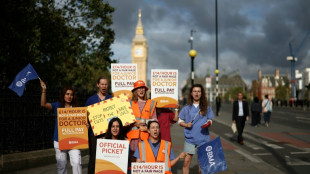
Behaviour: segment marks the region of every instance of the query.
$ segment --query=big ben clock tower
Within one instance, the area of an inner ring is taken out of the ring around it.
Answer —
[[[137,64],[138,74],[138,80],[143,80],[146,84],[147,82],[147,63],[148,47],[146,39],[143,34],[144,34],[144,31],[141,19],[141,10],[139,10],[139,17],[138,22],[136,28],[136,33],[134,39],[133,37],[131,54],[132,56],[132,63],[136,63]]]

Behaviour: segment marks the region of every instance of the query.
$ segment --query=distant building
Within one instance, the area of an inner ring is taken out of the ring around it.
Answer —
[[[275,99],[276,97],[276,93],[275,92],[277,87],[280,86],[285,86],[290,87],[290,81],[288,75],[289,74],[284,75],[280,75],[279,69],[275,69],[275,74],[262,74],[262,70],[258,70],[258,80],[254,80],[252,83],[253,92],[253,96],[257,96],[260,100],[264,99],[264,97],[266,94],[270,96],[271,98]]]
[[[305,95],[307,91],[306,85],[310,85],[310,68],[305,68],[303,71],[299,72],[299,70],[296,70],[295,72],[296,76],[295,80],[296,79],[295,83],[296,85],[296,93],[297,99],[302,100],[305,98],[308,98],[309,100],[309,96],[305,96]]]
[[[147,69],[148,55],[148,46],[147,41],[144,35],[144,29],[142,23],[141,14],[141,10],[139,10],[138,22],[136,28],[136,33],[132,41],[131,55],[132,57],[132,63],[136,63],[137,64],[138,74],[138,80],[143,80],[146,84],[147,82],[147,73],[148,67]]]
[[[240,74],[239,70],[238,70],[231,72],[227,76],[225,72],[219,79],[218,86],[218,93],[223,97],[229,89],[235,88],[238,87],[242,87],[245,91],[247,88],[247,86],[240,75]],[[205,87],[206,95],[206,96],[210,102],[211,102],[215,101],[216,95],[216,79],[208,73],[205,77],[195,77],[194,81],[195,85],[196,83],[201,84]],[[184,81],[181,87],[181,100],[186,103],[189,90],[191,86],[191,79],[188,78],[188,79]],[[231,96],[231,98],[235,96]]]

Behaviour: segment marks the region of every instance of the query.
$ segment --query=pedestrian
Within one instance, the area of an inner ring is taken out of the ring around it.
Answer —
[[[174,109],[174,112],[167,108],[156,108],[157,110],[157,115],[158,121],[160,125],[160,126],[161,139],[171,142],[171,135],[170,128],[170,124],[173,124],[177,122],[179,118],[178,117],[178,108]]]
[[[246,120],[249,120],[249,110],[247,101],[243,101],[243,96],[241,92],[238,93],[238,98],[233,104],[232,120],[235,124],[236,123],[238,134],[238,143],[242,145],[244,144],[243,140],[243,136],[242,136]]]
[[[256,98],[255,96],[254,101],[251,105],[252,122],[252,126],[257,127],[260,122],[261,117],[262,107],[260,103],[259,104],[259,100],[257,96]]]
[[[165,174],[172,174],[171,169],[171,167],[175,165],[179,159],[184,159],[187,154],[183,152],[176,158],[175,159],[174,154],[171,146],[171,142],[164,140],[160,138],[160,126],[158,121],[154,120],[148,122],[147,126],[149,135],[149,139],[139,142],[138,146],[134,154],[136,158],[136,162],[164,162],[165,164]]]
[[[134,87],[132,90],[132,98],[130,102],[131,102],[132,109],[135,117],[135,122],[130,125],[128,130],[127,137],[130,142],[130,167],[131,163],[136,161],[133,155],[137,147],[139,142],[142,140],[147,140],[149,135],[147,131],[147,124],[148,120],[153,119],[157,119],[156,111],[155,106],[156,108],[156,101],[148,99],[147,93],[148,89],[148,88],[142,80],[139,80],[134,83]]]
[[[219,94],[216,98],[216,116],[219,116],[220,115],[219,111],[220,113],[221,101],[221,95]]]
[[[109,82],[107,77],[103,76],[102,76],[98,78],[97,83],[98,92],[92,96],[88,98],[85,104],[85,106],[87,106],[106,100],[112,98],[112,95],[108,94],[107,91],[108,93]],[[89,139],[89,157],[88,170],[88,174],[94,174],[95,172],[96,150],[97,142],[98,137],[99,138],[103,138],[105,136],[103,135],[95,136],[91,127],[92,126],[88,126],[89,131],[88,135]],[[89,121],[88,119],[88,124],[90,124]]]
[[[55,117],[54,136],[53,135],[55,153],[56,155],[57,166],[57,170],[58,174],[66,174],[67,172],[67,152],[69,155],[70,159],[70,163],[72,167],[72,170],[73,174],[82,174],[81,157],[81,153],[79,149],[65,150],[60,150],[59,148],[58,137],[58,129],[57,112],[57,108],[64,108],[77,107],[78,105],[78,100],[75,91],[72,87],[64,87],[60,95],[60,98],[59,102],[51,103],[46,102],[46,92],[47,88],[45,83],[41,80],[40,79],[40,84],[42,89],[41,100],[41,106],[45,108],[54,112]]]
[[[189,174],[189,168],[192,158],[195,153],[197,147],[202,145],[210,141],[210,136],[208,128],[212,125],[205,127],[203,126],[214,117],[213,112],[210,106],[208,106],[207,100],[203,86],[200,84],[194,84],[191,88],[188,97],[188,104],[184,107],[182,109],[179,115],[179,125],[186,128],[184,130],[185,139],[184,148],[184,152],[188,153],[184,160],[183,169],[183,174]],[[199,173],[201,173],[199,164],[198,162]]]
[[[269,127],[270,120],[272,109],[272,103],[269,97],[267,96],[269,95],[265,95],[265,98],[262,103],[263,114],[264,118],[265,126],[268,127]]]

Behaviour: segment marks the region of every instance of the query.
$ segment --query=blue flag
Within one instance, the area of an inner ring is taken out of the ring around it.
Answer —
[[[223,150],[222,145],[220,139],[220,137],[218,137],[213,140],[198,147],[198,159],[200,166],[202,174],[211,174],[227,170],[226,160],[225,159]]]
[[[17,95],[21,97],[23,94],[26,83],[31,80],[39,78],[39,77],[34,69],[30,63],[23,69],[23,70],[18,73],[13,81],[10,85],[9,88],[14,91]]]

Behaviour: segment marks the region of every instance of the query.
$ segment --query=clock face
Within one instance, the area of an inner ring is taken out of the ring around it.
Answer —
[[[142,48],[136,48],[135,51],[135,55],[138,56],[142,56],[143,52]]]

